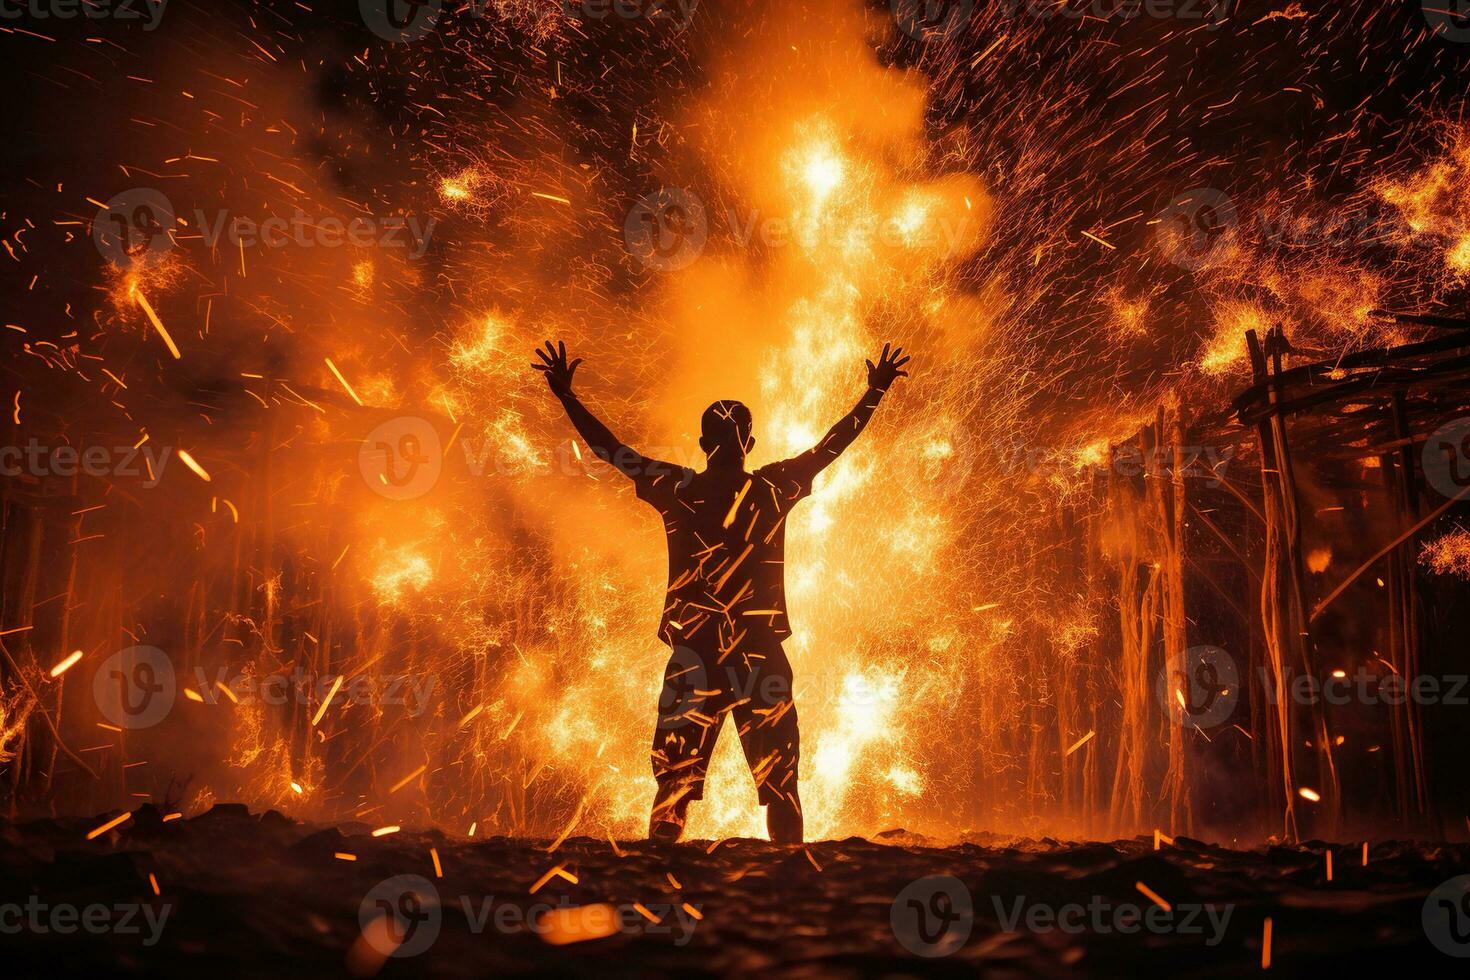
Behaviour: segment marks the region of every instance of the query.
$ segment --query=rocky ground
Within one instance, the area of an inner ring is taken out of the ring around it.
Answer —
[[[1318,978],[1351,973],[1418,976],[1462,973],[1470,947],[1470,905],[1461,882],[1430,896],[1443,883],[1470,872],[1470,846],[1377,843],[1362,864],[1361,845],[1334,845],[1332,881],[1328,882],[1325,844],[1234,851],[1184,839],[1155,848],[1152,838],[1087,844],[984,840],[941,848],[901,833],[785,849],[747,839],[665,846],[572,837],[549,852],[549,841],[459,838],[406,830],[377,838],[364,826],[323,828],[221,805],[196,818],[166,821],[150,806],[90,840],[87,835],[117,816],[0,824],[0,969],[6,977],[143,974],[162,976],[661,976],[665,975],[860,976],[960,976],[983,970],[993,976],[1241,976],[1261,972],[1267,917],[1270,921],[1270,974]]]

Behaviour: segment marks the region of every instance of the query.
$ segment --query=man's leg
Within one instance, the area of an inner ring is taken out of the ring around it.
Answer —
[[[719,712],[721,697],[711,694],[710,673],[702,657],[688,648],[679,647],[674,650],[666,667],[651,755],[653,772],[658,785],[650,816],[649,839],[676,842],[682,837],[690,802],[702,798],[705,777],[722,716]]]
[[[649,839],[676,843],[682,836],[691,799],[686,785],[674,780],[659,782],[650,816]]]
[[[804,824],[797,787],[793,785],[781,798],[766,805],[766,817],[768,832],[772,841],[779,844],[800,845],[804,840]]]
[[[798,789],[799,733],[796,708],[792,699],[791,668],[779,643],[768,648],[745,655],[753,675],[753,683],[745,684],[747,700],[735,706],[734,715],[747,761],[756,780],[760,802],[766,809],[766,821],[771,840],[783,844],[801,844],[804,838],[804,826]]]

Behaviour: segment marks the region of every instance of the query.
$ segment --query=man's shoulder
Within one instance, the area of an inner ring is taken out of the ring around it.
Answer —
[[[802,496],[810,492],[811,478],[804,473],[799,457],[774,462],[758,468],[752,474],[754,478],[768,483],[786,496]]]
[[[655,503],[659,498],[670,497],[681,487],[687,486],[696,474],[689,468],[662,460],[648,459],[639,472],[633,475],[633,480],[637,494],[641,498]]]

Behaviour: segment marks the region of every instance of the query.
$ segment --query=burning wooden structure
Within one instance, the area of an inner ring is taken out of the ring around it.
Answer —
[[[1389,831],[1434,836],[1458,831],[1467,798],[1453,747],[1465,738],[1464,661],[1456,610],[1466,602],[1465,582],[1428,563],[1425,542],[1447,536],[1453,544],[1470,495],[1466,435],[1470,428],[1470,321],[1403,315],[1399,320],[1444,331],[1421,342],[1313,361],[1278,328],[1246,338],[1255,383],[1235,397],[1229,412],[1182,422],[1178,406],[1166,406],[1119,459],[1147,461],[1127,476],[1109,472],[1103,518],[1090,537],[1117,575],[1119,694],[1123,697],[1109,829],[1120,830],[1147,818],[1182,832],[1245,826],[1267,835],[1335,838]],[[1222,649],[1234,669],[1227,680],[1210,666],[1209,680],[1190,675],[1206,648]],[[1236,699],[1233,711],[1196,725],[1197,697]],[[1166,695],[1181,702],[1175,725],[1154,698],[1161,671],[1171,676]],[[1202,464],[1201,447],[1216,448],[1215,465]]]

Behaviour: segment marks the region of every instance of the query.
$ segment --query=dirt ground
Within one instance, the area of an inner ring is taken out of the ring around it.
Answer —
[[[4,976],[414,976],[964,976],[1241,976],[1261,973],[1266,922],[1270,918],[1270,974],[1322,978],[1348,974],[1428,976],[1462,974],[1470,947],[1470,907],[1463,882],[1430,892],[1470,870],[1470,846],[1376,842],[1363,865],[1361,844],[1334,845],[1331,882],[1323,843],[1233,851],[1182,838],[1155,851],[1152,838],[1084,844],[980,838],[944,848],[896,831],[876,841],[855,838],[786,849],[746,839],[672,845],[571,838],[549,852],[550,841],[456,838],[408,829],[376,838],[366,826],[319,827],[225,805],[192,819],[169,820],[148,805],[90,841],[87,834],[117,816],[0,824],[0,959]]]

